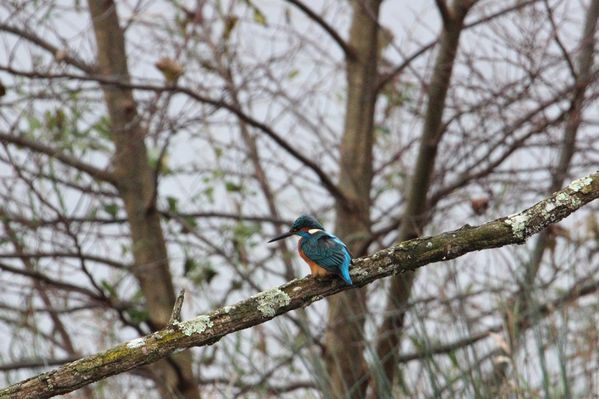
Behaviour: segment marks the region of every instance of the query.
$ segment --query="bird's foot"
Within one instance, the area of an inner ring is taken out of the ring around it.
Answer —
[[[311,273],[307,275],[306,274],[305,278],[312,278],[318,281],[319,282],[325,282],[331,279],[333,276],[332,274],[323,274],[315,273]]]

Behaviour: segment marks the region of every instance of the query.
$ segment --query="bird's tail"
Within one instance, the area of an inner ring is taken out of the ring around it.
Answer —
[[[343,267],[341,271],[341,276],[346,283],[350,285],[353,285],[349,272],[349,264],[347,267]]]

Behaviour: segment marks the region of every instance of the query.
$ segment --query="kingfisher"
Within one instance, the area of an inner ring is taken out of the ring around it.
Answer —
[[[268,241],[269,243],[295,235],[302,237],[298,243],[298,251],[303,260],[308,264],[311,270],[311,275],[317,277],[331,274],[335,274],[339,276],[349,285],[353,285],[349,272],[349,268],[352,261],[352,257],[345,243],[334,235],[326,231],[322,225],[312,216],[304,214],[298,217],[292,225],[289,231]]]

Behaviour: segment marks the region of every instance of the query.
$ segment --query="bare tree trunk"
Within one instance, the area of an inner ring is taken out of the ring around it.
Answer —
[[[116,151],[114,155],[114,172],[118,189],[125,206],[132,239],[132,250],[135,263],[133,272],[138,280],[145,299],[149,315],[149,321],[153,329],[161,329],[167,325],[175,298],[168,262],[166,246],[161,228],[159,215],[155,206],[155,184],[154,173],[148,162],[148,158],[144,140],[146,132],[140,123],[132,91],[127,88],[105,85],[102,88],[111,123],[111,132]],[[119,24],[116,6],[112,0],[88,0],[97,44],[97,55],[100,75],[128,83],[129,77],[124,34]],[[164,398],[186,397],[191,399],[200,398],[193,376],[190,352],[185,352],[172,357],[167,361],[160,361],[153,370],[157,373],[157,385]]]
[[[345,240],[353,251],[365,251],[363,243],[370,230],[370,193],[373,173],[372,156],[374,137],[373,126],[376,97],[378,19],[380,0],[354,1],[349,44],[355,54],[347,59],[347,97],[345,127],[341,145],[339,187],[352,204],[351,209],[341,204],[337,204],[336,233]],[[367,369],[364,358],[364,334],[363,327],[366,308],[365,289],[355,289],[333,297],[329,298],[328,323],[326,338],[326,363],[329,376],[329,394],[336,398],[345,397],[361,398],[365,396],[367,385]],[[353,253],[355,257],[363,253]]]
[[[551,184],[548,189],[548,193],[555,192],[561,188],[568,173],[572,158],[576,150],[576,138],[582,118],[586,91],[592,81],[591,72],[595,48],[595,34],[599,12],[599,0],[592,0],[588,9],[581,39],[578,47],[580,52],[577,58],[577,71],[572,70],[575,80],[575,88],[566,121],[564,135],[561,146],[558,164],[552,174]],[[514,356],[522,340],[523,332],[516,327],[523,323],[519,320],[526,314],[534,314],[528,309],[536,303],[530,296],[545,253],[551,238],[547,230],[540,233],[531,254],[531,258],[526,267],[521,289],[510,307],[513,311],[509,320],[510,344],[511,342],[510,354],[502,350],[502,356]],[[509,362],[499,362],[493,369],[487,380],[495,394],[501,394],[506,387]]]
[[[439,144],[443,135],[442,118],[447,92],[450,84],[452,71],[465,16],[475,1],[469,0],[455,0],[450,8],[442,1],[437,1],[443,21],[443,31],[428,94],[428,101],[418,155],[408,191],[408,197],[400,228],[398,241],[405,241],[417,237],[426,223],[427,215],[427,197]],[[405,314],[405,306],[410,296],[415,275],[413,271],[394,277],[387,295],[386,316],[378,332],[377,353],[383,373],[374,373],[376,389],[375,395],[381,396],[390,391],[393,385],[393,380],[398,368],[399,347]]]

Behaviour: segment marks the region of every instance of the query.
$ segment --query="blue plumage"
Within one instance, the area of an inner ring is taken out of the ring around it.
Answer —
[[[345,244],[337,237],[327,232],[321,230],[311,234],[308,232],[299,233],[302,237],[300,248],[304,255],[318,265],[326,270],[330,273],[340,275],[348,284],[353,285],[349,272],[349,268],[351,261],[351,256]]]
[[[300,215],[295,221],[288,232],[276,237],[268,242],[271,242],[288,237],[292,235],[297,235],[302,237],[299,243],[298,248],[300,255],[308,264],[312,271],[312,275],[317,276],[329,274],[335,274],[340,276],[348,285],[353,285],[349,272],[352,257],[346,245],[336,236],[324,230],[323,226],[314,218],[308,215]]]

